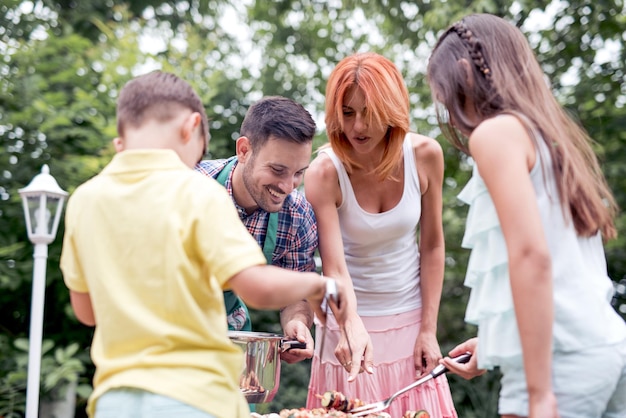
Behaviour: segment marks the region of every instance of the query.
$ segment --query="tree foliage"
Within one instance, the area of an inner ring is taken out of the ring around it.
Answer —
[[[625,62],[626,10],[622,0],[581,1],[483,0],[476,1],[336,0],[286,0],[229,2],[225,0],[194,0],[170,2],[155,0],[96,0],[90,1],[50,0],[5,0],[0,6],[0,180],[0,339],[5,357],[0,356],[0,381],[6,372],[12,341],[28,335],[33,249],[26,236],[18,189],[26,185],[45,162],[61,186],[69,191],[99,171],[112,157],[111,139],[115,137],[115,100],[122,85],[135,75],[156,68],[172,71],[189,81],[200,94],[210,119],[212,157],[224,157],[234,153],[234,141],[247,107],[263,95],[278,94],[294,98],[310,110],[319,125],[315,146],[325,142],[323,116],[325,82],[332,68],[343,57],[357,51],[374,50],[396,62],[406,80],[412,107],[412,130],[441,139],[424,76],[427,59],[440,30],[469,12],[490,12],[507,18],[526,33],[558,98],[591,134],[605,173],[620,205],[626,207],[626,101]],[[446,276],[440,314],[439,338],[443,351],[476,332],[462,321],[469,291],[462,285],[468,253],[460,247],[466,209],[455,198],[467,180],[471,163],[442,140],[445,155],[444,224],[446,239]],[[44,334],[59,346],[77,342],[86,350],[93,331],[78,324],[69,308],[68,295],[58,267],[63,223],[56,241],[49,246]],[[496,374],[468,382],[450,377],[456,405],[463,417],[495,416]],[[269,409],[303,406],[309,363],[284,366],[281,390]],[[626,285],[626,217],[622,211],[617,221],[620,237],[606,246],[610,276]],[[276,331],[275,314],[258,314],[259,329]],[[626,307],[626,300],[617,298],[616,305]]]

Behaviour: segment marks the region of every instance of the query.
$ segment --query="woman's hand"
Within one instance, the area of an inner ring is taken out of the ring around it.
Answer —
[[[420,378],[434,369],[438,365],[439,361],[442,357],[441,351],[435,335],[431,333],[424,333],[420,332],[416,341],[414,348],[414,361],[416,378]]]
[[[335,356],[349,373],[348,382],[354,381],[359,373],[365,371],[373,375],[373,347],[370,337],[365,328],[361,319],[358,315],[354,315],[347,320],[342,328],[343,332],[335,351]]]

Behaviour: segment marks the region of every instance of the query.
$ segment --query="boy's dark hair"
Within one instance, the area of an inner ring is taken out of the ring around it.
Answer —
[[[140,126],[149,119],[166,122],[176,116],[176,110],[188,109],[201,115],[201,129],[205,139],[208,138],[208,122],[206,112],[201,99],[189,84],[185,81],[173,74],[159,71],[155,71],[130,80],[121,90],[117,104],[117,128],[119,137],[124,137],[125,128],[131,127],[135,128]]]
[[[311,142],[315,134],[316,126],[311,114],[300,104],[291,99],[280,96],[267,96],[258,101],[248,109],[241,126],[240,135],[248,138],[253,149],[260,149],[272,135],[275,138],[300,143]]]

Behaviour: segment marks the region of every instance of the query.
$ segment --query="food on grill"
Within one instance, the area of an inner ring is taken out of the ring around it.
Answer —
[[[338,411],[345,412],[349,411],[357,407],[362,406],[365,404],[363,401],[357,398],[355,399],[348,399],[343,393],[336,391],[327,391],[322,395],[316,395],[321,399],[321,403],[323,407],[330,409],[334,409]]]
[[[277,413],[273,413],[262,415],[255,413],[251,413],[251,418],[349,418],[353,415],[342,411],[330,410],[323,408],[307,409],[302,408],[298,409],[284,409]],[[392,418],[387,412],[380,412],[368,415],[362,418]]]
[[[336,391],[328,391],[321,395],[316,395],[321,401],[322,407],[311,409],[302,408],[296,409],[284,409],[277,413],[273,413],[262,415],[255,413],[251,413],[251,418],[350,418],[354,416],[347,411],[362,406],[366,403],[359,399],[348,399],[343,393]],[[406,411],[401,418],[430,418],[429,412],[423,410],[417,411]],[[384,412],[376,412],[365,416],[362,418],[391,418],[391,414]]]

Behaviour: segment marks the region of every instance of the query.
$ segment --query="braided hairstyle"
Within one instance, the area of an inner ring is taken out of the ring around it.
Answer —
[[[555,98],[538,61],[523,33],[512,24],[497,16],[488,14],[472,14],[453,24],[441,35],[435,46],[428,63],[427,76],[442,131],[454,146],[469,155],[467,139],[478,125],[486,119],[505,113],[516,115],[534,141],[545,141],[550,152],[558,191],[566,219],[572,219],[579,235],[590,236],[601,230],[606,239],[616,237],[614,222],[617,209],[614,199],[603,175],[597,158],[591,146],[591,140],[583,128],[573,120]]]
[[[470,56],[473,62],[489,83],[493,82],[492,81],[491,71],[484,56],[482,44],[478,38],[474,37],[471,31],[467,27],[463,21],[459,21],[451,26],[449,30],[456,33],[466,44]]]
[[[454,122],[454,128],[448,123],[441,124],[442,130],[455,146],[469,155],[469,151],[464,136],[468,136],[478,124],[466,117],[465,105],[468,98],[474,103],[476,113],[483,119],[492,116],[506,109],[497,87],[490,64],[491,60],[489,50],[485,48],[483,40],[468,27],[465,21],[472,18],[468,16],[464,19],[451,25],[440,37],[435,47],[428,65],[428,77],[431,84],[435,101],[442,106],[437,107],[439,121],[447,121],[450,117]],[[459,71],[459,63],[462,59],[471,64],[471,77],[464,71]]]

